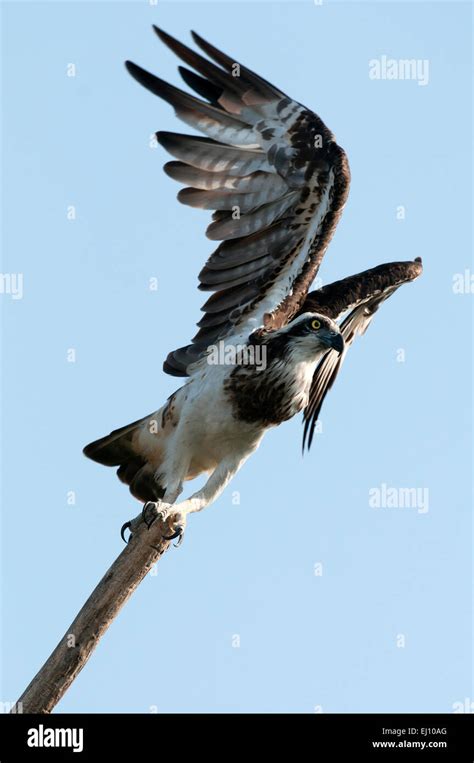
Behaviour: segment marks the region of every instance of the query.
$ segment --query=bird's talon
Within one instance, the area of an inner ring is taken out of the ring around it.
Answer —
[[[152,518],[150,521],[147,521],[144,517],[144,520],[143,520],[147,528],[147,530],[150,530],[151,527],[156,520],[157,519],[157,515],[153,517]]]
[[[122,539],[125,544],[128,544],[130,540],[133,536],[131,529],[132,524],[130,520],[122,525],[120,533]],[[128,528],[130,531],[130,537],[129,535],[128,541],[125,537],[125,532]]]
[[[160,514],[155,503],[149,501],[144,504],[142,511],[142,519],[148,530],[150,529],[152,525]],[[149,513],[153,514],[150,519],[147,518]]]
[[[181,529],[177,529],[172,535],[168,536],[163,536],[163,539],[168,540],[172,540],[182,535],[183,533]]]
[[[177,538],[179,539],[177,543],[173,546],[177,547],[181,544],[184,536],[184,529],[183,527],[179,527],[169,536],[163,536],[164,541],[165,540],[173,540]]]

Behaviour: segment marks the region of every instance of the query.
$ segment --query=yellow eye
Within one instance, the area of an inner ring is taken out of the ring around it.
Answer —
[[[315,319],[311,322],[311,325],[312,329],[317,330],[321,327],[321,324],[319,320]]]

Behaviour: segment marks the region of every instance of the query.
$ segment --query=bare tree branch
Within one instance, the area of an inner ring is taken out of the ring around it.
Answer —
[[[148,530],[140,515],[131,523],[134,533],[129,543],[107,571],[78,614],[54,650],[18,700],[13,712],[34,713],[50,713],[82,669],[102,637],[121,609],[157,560],[168,548],[171,542],[165,537],[172,535],[174,515],[168,516],[165,521],[157,519]]]

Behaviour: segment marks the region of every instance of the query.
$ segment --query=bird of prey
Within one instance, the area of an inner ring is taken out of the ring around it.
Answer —
[[[382,302],[422,272],[421,260],[387,263],[309,292],[345,204],[351,175],[346,154],[319,116],[193,32],[199,54],[156,27],[157,37],[187,65],[178,67],[183,80],[197,95],[173,86],[131,62],[125,62],[129,72],[141,85],[173,106],[177,117],[203,136],[158,131],[157,140],[175,158],[163,166],[168,176],[187,186],[177,194],[181,203],[214,211],[207,232],[208,239],[220,242],[199,274],[200,289],[212,293],[204,305],[198,331],[191,343],[170,353],[164,363],[165,373],[188,378],[160,409],[86,446],[83,453],[100,464],[118,467],[117,476],[154,515],[174,514],[174,537],[182,536],[188,513],[199,511],[216,499],[249,456],[256,450],[267,430],[302,412],[304,419],[303,447],[311,445],[314,429],[325,395],[337,376],[346,353],[356,336],[364,333]],[[187,499],[175,504],[186,482],[203,473],[209,474],[206,484]]]

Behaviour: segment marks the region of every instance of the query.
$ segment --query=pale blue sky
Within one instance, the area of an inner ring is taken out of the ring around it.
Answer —
[[[160,371],[167,351],[191,339],[203,297],[196,289],[198,272],[213,246],[203,235],[208,215],[176,203],[177,185],[161,172],[166,153],[147,144],[155,129],[187,131],[167,105],[139,87],[122,67],[127,57],[178,84],[175,58],[150,31],[154,22],[187,42],[191,27],[320,114],[348,153],[353,177],[349,201],[320,273],[325,282],[391,260],[424,257],[425,275],[386,302],[365,337],[356,343],[322,411],[323,430],[309,455],[301,457],[301,422],[298,418],[272,432],[216,504],[190,520],[183,547],[171,550],[133,596],[61,703],[62,712],[234,711],[345,712],[451,712],[454,703],[473,697],[471,638],[472,592],[471,482],[472,435],[471,324],[472,294],[453,294],[453,277],[471,267],[471,99],[470,6],[466,3],[189,3],[160,1],[156,7],[144,2],[3,2],[4,147],[3,273],[24,273],[23,300],[4,294],[3,539],[3,701],[14,701],[46,658],[100,577],[122,548],[118,528],[140,508],[112,471],[84,459],[82,445],[157,408],[178,384]],[[368,60],[384,56],[429,60],[429,83],[370,80]],[[383,485],[428,489],[429,511],[369,507],[369,490]],[[66,219],[67,205],[76,206],[76,221]],[[77,66],[76,78],[65,76],[69,62]],[[149,292],[149,278],[158,277],[158,292]],[[405,221],[395,218],[398,205],[406,207]],[[66,362],[69,348],[76,350],[76,363]],[[75,492],[76,505],[68,505],[68,490]]]

